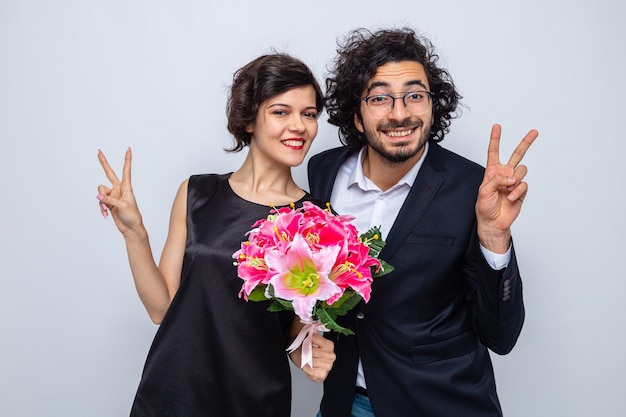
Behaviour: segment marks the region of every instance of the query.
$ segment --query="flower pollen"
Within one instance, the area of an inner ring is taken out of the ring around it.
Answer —
[[[313,287],[319,278],[319,274],[315,273],[310,273],[302,283],[303,286],[306,287],[310,288]]]

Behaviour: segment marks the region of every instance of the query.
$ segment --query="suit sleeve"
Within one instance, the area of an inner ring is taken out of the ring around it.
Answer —
[[[474,304],[475,322],[476,330],[482,343],[495,353],[502,355],[509,353],[514,347],[521,332],[525,316],[522,284],[514,249],[511,250],[511,259],[507,267],[501,270],[493,270],[480,251],[477,236],[469,257],[475,262],[469,262],[465,265],[475,264],[471,267],[466,268],[466,275],[469,279],[469,286],[474,287],[470,291],[470,301]]]

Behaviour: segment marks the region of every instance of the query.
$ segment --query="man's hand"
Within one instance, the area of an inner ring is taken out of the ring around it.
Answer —
[[[476,205],[477,228],[478,236],[482,246],[495,253],[505,253],[510,247],[511,234],[510,229],[512,224],[519,214],[524,199],[528,190],[528,184],[523,180],[527,173],[527,167],[519,164],[530,146],[539,134],[536,130],[531,130],[527,133],[514,151],[506,164],[500,164],[499,149],[501,130],[501,126],[497,124],[492,127],[489,145],[487,163],[483,181],[479,189]]]

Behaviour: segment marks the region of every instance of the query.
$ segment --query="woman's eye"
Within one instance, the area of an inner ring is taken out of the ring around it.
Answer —
[[[308,112],[304,113],[304,115],[305,117],[313,119],[317,119],[318,115],[316,112]]]

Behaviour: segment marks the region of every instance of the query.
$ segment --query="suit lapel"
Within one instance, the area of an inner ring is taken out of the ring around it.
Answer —
[[[314,196],[324,201],[330,201],[331,194],[338,171],[342,163],[349,157],[350,153],[344,146],[327,152],[323,154],[321,159],[314,169],[314,171],[309,170],[309,178],[311,185],[311,191],[316,190],[318,195]]]
[[[440,172],[445,170],[445,162],[443,149],[436,143],[430,142],[427,156],[404,203],[399,212],[395,222],[386,239],[386,245],[381,254],[382,259],[391,259],[413,229],[433,200],[443,183]],[[335,179],[340,166],[350,154],[345,148],[340,148],[325,153],[315,168],[315,172],[309,171],[309,178],[315,180],[317,193],[316,197],[325,201],[329,201]]]
[[[381,254],[382,259],[391,259],[398,249],[406,239],[433,200],[443,183],[442,177],[436,172],[446,169],[440,146],[432,142],[429,145],[429,151],[424,162],[406,199],[402,206],[394,223],[388,235],[385,246]]]

